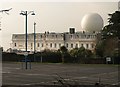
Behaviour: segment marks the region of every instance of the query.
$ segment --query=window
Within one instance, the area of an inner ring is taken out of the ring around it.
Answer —
[[[70,38],[72,38],[72,35],[70,35]]]
[[[68,42],[66,45],[67,49],[68,47]]]
[[[90,35],[90,40],[92,36],[93,35]]]
[[[73,48],[73,44],[71,44],[71,48]]]
[[[59,47],[61,47],[61,43],[59,43]]]
[[[87,35],[87,39],[91,38],[90,37],[90,35]]]
[[[41,37],[42,39],[42,34]]]
[[[77,38],[79,38],[79,35],[77,35]]]
[[[52,47],[52,43],[50,43],[50,47]]]
[[[55,49],[56,47],[56,42],[54,45]]]
[[[94,44],[91,44],[91,47],[94,48]]]
[[[31,48],[33,44],[31,42]]]
[[[86,48],[89,48],[89,44],[86,44]]]
[[[33,44],[31,42],[31,51],[32,49]]]
[[[42,47],[44,46],[42,42],[41,48]]]
[[[37,43],[37,47],[39,47],[39,43]]]
[[[17,46],[16,42],[15,44],[15,48]]]
[[[75,48],[78,48],[78,44],[76,44]]]
[[[17,38],[17,35],[15,35],[15,38]]]
[[[83,44],[81,44],[81,47],[83,47]]]

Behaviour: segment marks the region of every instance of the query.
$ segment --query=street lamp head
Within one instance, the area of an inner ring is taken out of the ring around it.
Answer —
[[[21,12],[20,15],[25,15],[25,14]]]
[[[22,15],[22,13],[19,14]]]
[[[33,15],[35,15],[34,11],[21,11],[20,15],[26,15],[26,16],[30,14]]]
[[[35,25],[36,25],[35,21],[34,24]]]
[[[35,15],[34,11],[31,15]]]

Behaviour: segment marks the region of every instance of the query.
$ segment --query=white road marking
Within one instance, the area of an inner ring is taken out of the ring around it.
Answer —
[[[120,83],[119,81],[118,83],[111,84],[114,85],[119,85]]]
[[[12,73],[10,72],[2,72],[3,74],[8,73]]]

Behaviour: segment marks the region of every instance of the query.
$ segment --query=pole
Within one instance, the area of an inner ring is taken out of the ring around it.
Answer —
[[[27,12],[29,11],[21,11],[20,15],[26,16],[25,17],[25,60],[26,70],[27,68],[27,63],[29,60],[27,58],[28,54],[27,45],[27,30],[28,26],[27,28],[28,23],[27,25],[28,17],[27,19],[28,14],[33,13],[30,15],[34,15],[36,14],[32,11]],[[31,66],[31,65],[30,64],[30,66]]]
[[[26,16],[25,14],[26,18],[26,32],[25,30],[26,34],[26,43],[25,41],[26,45],[25,43],[26,49],[26,53],[27,51],[27,10],[26,12]]]
[[[35,57],[36,45],[36,38],[35,27],[36,23],[34,21],[34,61],[36,61]]]
[[[26,32],[25,30],[26,34],[26,41],[25,39],[26,43],[25,41],[26,51],[27,53],[27,11],[25,11],[26,13],[25,12],[26,20]],[[26,69],[27,69],[27,56],[25,56]]]
[[[25,56],[25,60],[26,70],[27,68],[27,56]]]

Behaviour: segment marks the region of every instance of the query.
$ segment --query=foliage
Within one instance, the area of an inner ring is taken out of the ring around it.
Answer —
[[[78,55],[78,48],[75,48],[71,50],[70,53],[71,57],[77,57]]]
[[[68,56],[65,54],[68,54],[68,50],[65,46],[61,46],[59,50],[59,53],[60,51],[62,58],[61,56],[62,62],[63,64],[65,62],[65,58]]]
[[[102,34],[103,38],[106,38],[104,39],[112,37],[116,37],[120,39],[120,11],[115,11],[115,13],[109,14],[110,18],[108,18],[108,20],[109,24],[104,27],[102,31]]]
[[[96,56],[101,57],[105,56],[104,55],[104,47],[105,45],[103,41],[100,41],[96,44],[95,51]]]
[[[61,61],[61,53],[59,52],[54,52],[50,51],[52,52],[48,51],[50,52],[41,52],[43,53],[39,52],[35,54],[36,62],[41,62],[41,55],[43,59],[43,62],[50,63],[60,63]],[[97,59],[91,58],[87,57],[89,58],[80,58],[80,60],[79,62],[76,58],[75,60],[75,57],[71,57],[70,53],[68,51],[65,56],[65,61],[63,62],[68,63],[85,63],[89,64],[93,63],[91,64],[100,63],[104,63],[104,60],[103,59],[95,58]],[[20,55],[13,53],[4,53],[6,52],[2,53],[2,61],[8,61],[15,62],[19,62],[25,58],[24,55]],[[27,58],[28,58],[32,61],[33,61],[34,55],[33,54],[29,54]]]
[[[70,51],[70,52],[71,57],[75,58],[72,60],[77,63],[81,61],[82,58],[92,58],[93,54],[91,51],[92,50],[85,49],[83,46],[79,48],[75,48]]]
[[[117,44],[117,49],[118,47],[120,50],[120,11],[115,11],[114,13],[110,14],[108,14],[109,18],[108,17],[108,22],[109,24],[105,26],[104,27],[102,31],[101,32],[101,37],[102,37],[100,41],[97,43],[95,51],[96,51],[96,55],[100,56],[101,57],[106,56],[104,55],[108,55],[108,52],[110,56],[112,52],[113,55],[113,53],[116,48],[116,46],[114,46],[112,45],[113,41],[116,45],[115,41],[116,43],[117,41],[118,46]],[[112,48],[110,49],[108,51],[108,48]],[[108,42],[112,42],[112,43],[110,43]],[[109,47],[108,44],[109,43]]]
[[[41,56],[42,58],[42,62],[50,62],[54,63],[61,62],[61,56],[60,52],[46,51],[44,51],[36,54],[36,58],[37,62],[41,61]]]
[[[65,53],[69,50],[64,46],[61,46],[59,50],[60,50],[61,53]]]
[[[109,19],[108,23],[109,22],[111,24],[116,24],[120,23],[120,11],[115,11],[115,13],[109,14],[107,14],[111,17],[107,19]]]
[[[27,58],[31,60],[32,61],[34,61],[34,55],[35,57],[36,62],[41,62],[41,58],[42,58],[42,62],[58,63],[60,62],[67,63],[81,63],[79,62],[84,63],[88,63],[87,61],[91,60],[91,56],[94,54],[89,50],[84,48],[85,47],[75,48],[73,49],[69,52],[67,48],[65,46],[61,47],[58,51],[45,50],[42,52],[38,52],[34,54],[29,54]],[[24,59],[24,55],[20,55],[13,53],[4,53],[3,56],[3,60],[6,61],[20,61]],[[9,55],[10,57],[10,58],[8,57]],[[63,58],[65,59],[62,59]],[[82,62],[83,61],[85,62]]]

